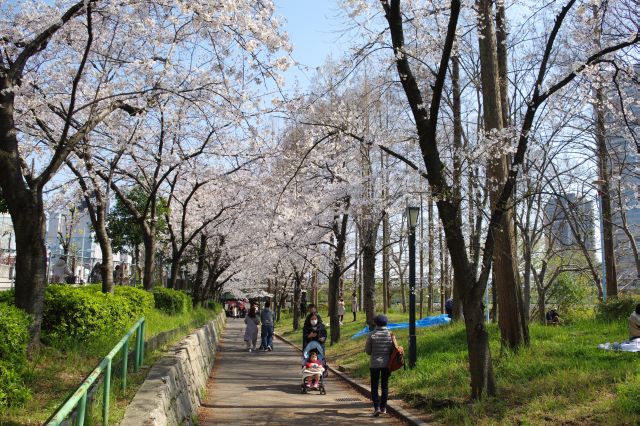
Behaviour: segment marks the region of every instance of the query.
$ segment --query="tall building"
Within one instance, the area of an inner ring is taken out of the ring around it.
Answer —
[[[567,193],[565,197],[560,196],[552,197],[544,207],[545,225],[549,225],[551,235],[555,238],[556,245],[570,249],[578,249],[582,243],[588,251],[593,251],[595,247],[594,236],[594,225],[593,202],[586,199],[584,197],[580,198],[574,193]]]
[[[636,247],[640,250],[640,107],[640,87],[632,84],[622,88],[624,99],[626,106],[624,115],[620,113],[620,102],[617,94],[611,98],[611,108],[616,109],[606,114],[606,134],[609,152],[611,172],[609,187],[612,204],[614,231],[613,235],[618,285],[619,290],[640,290],[640,274],[636,265],[636,254],[632,248],[631,237],[635,243]],[[640,77],[640,66],[635,66],[636,78]]]

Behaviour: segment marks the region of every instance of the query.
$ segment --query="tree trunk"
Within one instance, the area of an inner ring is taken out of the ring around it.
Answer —
[[[337,306],[340,277],[342,273],[341,266],[341,260],[343,256],[346,243],[346,234],[349,214],[343,213],[341,219],[339,215],[334,217],[333,230],[335,238],[335,251],[332,264],[332,271],[329,278],[328,301],[330,328],[330,332],[331,344],[338,343],[340,339],[340,333],[339,318],[337,312]],[[347,199],[345,205],[343,206],[346,212],[350,201]]]
[[[599,189],[600,193],[602,209],[604,257],[605,264],[606,282],[605,284],[608,297],[616,297],[618,292],[615,260],[613,230],[612,213],[609,181],[612,177],[609,168],[609,160],[605,129],[604,104],[604,95],[602,89],[598,88],[596,91],[596,132],[599,172],[602,182]]]
[[[375,303],[376,299],[375,278],[376,250],[376,244],[378,232],[378,224],[371,221],[362,228],[360,233],[361,239],[363,266],[364,306],[367,323],[372,329],[374,325],[373,320],[375,313]]]
[[[423,307],[424,297],[424,217],[423,213],[424,209],[423,204],[423,198],[422,189],[421,187],[420,200],[420,228],[419,271],[419,319],[424,317]]]
[[[169,279],[167,283],[167,288],[172,288],[172,289],[176,288],[177,280],[179,272],[179,263],[180,257],[178,253],[178,250],[174,243],[172,243],[172,253],[170,269],[170,274]]]
[[[358,281],[359,283],[358,276],[359,270],[358,266],[359,260],[359,244],[358,229],[356,225],[355,229],[354,246],[355,246],[354,261],[353,285],[353,293],[358,294]]]
[[[428,292],[429,296],[428,305],[428,310],[429,314],[434,312],[433,306],[434,296],[434,255],[435,243],[433,209],[433,204],[431,194],[429,191],[427,200],[428,206],[428,238],[429,242],[428,261]]]
[[[531,279],[532,263],[531,242],[527,235],[523,235],[523,245],[524,267],[524,279],[523,310],[526,317],[526,321],[528,322],[530,318],[529,319],[531,300]]]
[[[538,292],[537,305],[539,320],[541,324],[545,324],[546,322],[546,308],[545,295],[545,291],[539,287],[538,288]]]
[[[15,280],[15,306],[23,310],[33,318],[29,330],[28,353],[30,357],[39,346],[45,288],[47,281],[46,273],[47,269],[46,261],[47,255],[45,244],[45,218],[41,196],[30,197],[24,192],[19,196],[24,197],[17,210],[15,201],[17,197],[7,195],[7,191],[2,190],[8,205],[14,227],[16,249]]]
[[[203,304],[204,298],[204,278],[205,260],[207,244],[207,236],[204,234],[200,234],[200,243],[198,247],[198,254],[196,274],[195,276],[192,294],[193,305],[195,306]]]
[[[155,238],[153,230],[149,232],[143,232],[144,252],[144,269],[143,286],[145,290],[151,291],[154,286],[154,280],[155,256]]]
[[[444,248],[442,232],[440,232],[438,236],[439,242],[439,250],[440,272],[440,312],[442,315],[445,311],[446,293],[444,274],[444,258],[445,254],[444,252],[445,248]]]
[[[477,281],[471,267],[465,245],[465,240],[457,211],[459,205],[450,201],[447,196],[451,191],[442,172],[442,164],[437,145],[438,114],[446,73],[446,69],[453,46],[461,4],[459,0],[452,0],[450,4],[450,15],[439,68],[437,72],[429,111],[425,109],[420,87],[414,76],[405,51],[402,14],[399,0],[381,2],[389,26],[398,74],[413,115],[419,137],[419,145],[428,174],[429,185],[437,197],[437,207],[447,240],[447,245],[451,255],[452,267],[456,276],[455,285],[464,285],[460,292],[464,306],[470,369],[472,378],[472,398],[479,399],[485,392],[491,395],[495,395],[495,389],[488,337],[483,321],[481,305],[487,279],[485,263],[484,274]],[[489,243],[487,255],[491,255],[493,247]]]
[[[513,221],[512,210],[507,210],[503,215],[500,222],[499,230],[494,237],[495,244],[493,256],[494,286],[500,307],[499,316],[502,343],[508,347],[514,350],[524,344],[528,344],[528,325],[522,321],[522,300],[516,277],[513,229]],[[492,0],[477,0],[477,5],[479,25],[479,44],[485,128],[487,132],[503,130],[503,123],[496,40],[493,22]],[[488,179],[494,182],[505,182],[508,171],[507,159],[505,155],[500,154],[490,160],[487,169]],[[495,210],[499,198],[503,190],[494,183],[489,188],[491,209]]]
[[[454,202],[461,203],[462,199],[461,191],[462,185],[462,164],[461,160],[462,154],[462,129],[461,106],[460,73],[459,57],[455,54],[452,58],[452,71],[451,78],[452,84],[453,108],[453,146],[454,150],[453,159],[453,194]],[[453,305],[452,319],[457,322],[462,316],[463,308],[461,298],[456,286],[454,286],[452,291]],[[458,220],[462,223],[461,209],[457,209],[457,213],[459,217]],[[449,271],[447,266],[446,271]]]
[[[298,330],[300,326],[300,308],[301,288],[301,284],[303,276],[301,272],[294,271],[294,283],[293,306],[293,329]]]
[[[97,224],[93,224],[96,235],[102,254],[102,261],[100,269],[102,281],[102,293],[114,293],[113,273],[112,275],[113,267],[113,254],[111,245],[111,241],[107,233],[105,222],[105,212],[99,212],[102,207],[98,206],[98,219]]]
[[[41,189],[34,190],[28,187],[23,177],[19,161],[17,136],[13,117],[14,107],[14,99],[13,83],[3,76],[0,80],[0,171],[0,186],[10,214],[14,228],[16,249],[15,282],[15,305],[30,315],[32,320],[29,330],[28,352],[30,357],[39,346],[44,300],[44,292],[47,281],[47,253],[45,245],[45,219]]]
[[[383,313],[387,314],[390,302],[389,294],[390,284],[390,230],[389,215],[386,208],[383,213],[382,222],[383,220],[383,242],[382,240],[383,248],[382,264],[383,284]],[[387,201],[388,195],[388,172],[384,160],[383,161],[384,184],[383,187],[383,200]],[[385,159],[386,157],[383,152],[381,155],[381,159]]]
[[[485,392],[489,395],[495,395],[496,389],[492,367],[492,362],[489,347],[489,336],[485,327],[480,297],[464,299],[464,318],[466,329],[471,380],[471,398],[476,400],[482,398]]]

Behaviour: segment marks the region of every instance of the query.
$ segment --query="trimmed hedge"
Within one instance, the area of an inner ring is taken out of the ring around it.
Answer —
[[[140,307],[142,311],[142,315],[153,310],[155,306],[155,300],[154,295],[150,292],[141,288],[132,287],[124,286],[116,286],[114,291],[116,295],[122,296],[127,298],[136,306]]]
[[[160,287],[156,287],[153,292],[155,303],[155,308],[160,310],[170,315],[180,314],[189,312],[192,308],[192,304],[191,297],[183,291]]]
[[[140,308],[140,313],[141,317],[145,313],[153,310],[155,305],[154,298],[152,293],[141,288],[125,286],[114,286],[114,294],[118,296],[122,296],[126,298],[135,306]],[[77,288],[84,291],[97,292],[101,292],[102,288],[100,284],[85,285]]]
[[[49,285],[45,294],[45,307],[43,315],[43,340],[57,347],[58,342],[79,341],[83,342],[108,336],[124,331],[137,319],[145,313],[145,306],[122,295],[116,294],[105,294],[90,287],[74,287],[66,285]]]
[[[24,367],[27,361],[26,352],[28,337],[28,328],[30,324],[30,319],[28,315],[21,310],[13,306],[4,303],[0,303],[0,336],[3,336],[0,340],[0,360],[19,367]]]
[[[30,392],[24,384],[23,376],[27,363],[26,351],[28,339],[28,328],[30,324],[30,317],[19,309],[5,303],[0,303],[0,346],[0,409],[22,404],[30,397]]]

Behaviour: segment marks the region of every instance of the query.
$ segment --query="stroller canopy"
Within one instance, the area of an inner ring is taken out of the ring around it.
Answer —
[[[319,361],[320,360],[324,360],[324,349],[321,343],[317,341],[310,341],[306,346],[303,351],[303,355],[305,359],[308,359],[311,352],[315,350],[317,352]]]

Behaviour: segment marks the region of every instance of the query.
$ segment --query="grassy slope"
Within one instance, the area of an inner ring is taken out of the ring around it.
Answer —
[[[124,332],[90,348],[76,348],[64,351],[44,346],[39,355],[31,365],[32,368],[28,383],[34,397],[23,407],[11,410],[6,416],[0,417],[0,426],[15,425],[33,425],[42,424],[80,384],[124,334]],[[125,392],[121,392],[121,384],[117,378],[113,376],[111,388],[112,393],[109,423],[116,424],[123,417],[126,407],[147,375],[148,369],[162,354],[162,349],[151,353],[145,353],[145,363],[148,368],[143,368],[136,374],[130,368]],[[145,338],[148,339],[161,332],[183,327],[197,328],[216,315],[214,311],[198,308],[187,314],[171,316],[155,310],[146,316]],[[92,417],[101,418],[101,404],[93,404]],[[133,336],[129,344],[130,349],[134,348]],[[95,401],[103,400],[100,391]],[[97,424],[95,421],[88,424]]]
[[[468,399],[470,391],[464,325],[458,324],[436,328],[417,329],[418,362],[416,370],[400,370],[392,375],[390,386],[393,394],[432,414],[435,421],[444,424],[632,424],[640,424],[640,354],[603,351],[596,348],[599,343],[623,339],[627,333],[625,323],[601,323],[594,320],[585,320],[557,327],[531,325],[531,347],[514,354],[506,352],[500,353],[499,333],[495,325],[490,325],[491,347],[499,395],[470,405]],[[347,312],[340,343],[326,348],[333,365],[342,365],[355,375],[366,379],[368,375],[368,358],[364,351],[364,337],[354,341],[349,337],[364,327],[364,321],[350,322],[351,314]],[[301,338],[301,331],[293,332],[290,319],[284,315],[276,330],[297,343]],[[407,329],[396,333],[400,343],[407,348],[408,336]],[[389,314],[390,321],[407,320],[403,314]]]

